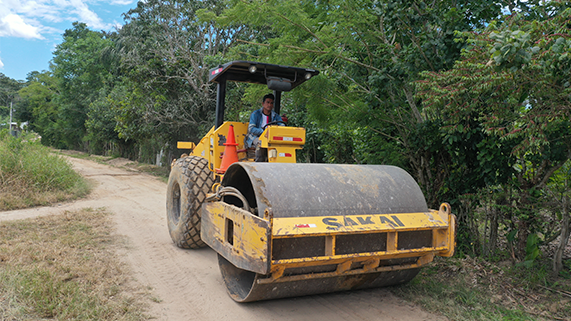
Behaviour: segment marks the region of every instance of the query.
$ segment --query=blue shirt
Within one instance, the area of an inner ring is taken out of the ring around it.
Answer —
[[[263,121],[263,117],[268,117],[265,115],[263,115],[262,108],[254,111],[251,115],[248,128],[248,133],[245,140],[245,147],[247,148],[254,147],[253,142],[255,138],[260,136],[263,132],[262,125]],[[282,121],[281,116],[272,110],[269,122]],[[279,125],[284,126],[284,123]]]

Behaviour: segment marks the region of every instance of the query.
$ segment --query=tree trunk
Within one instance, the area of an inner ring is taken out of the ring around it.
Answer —
[[[568,198],[565,194],[563,197],[562,212],[562,222],[561,227],[560,242],[558,247],[554,254],[553,259],[553,272],[558,273],[563,269],[563,265],[562,260],[564,251],[568,243],[571,232],[570,223],[570,217],[568,209]]]
[[[492,211],[491,215],[492,215],[490,223],[490,231],[488,249],[488,257],[491,258],[495,253],[496,246],[497,242],[498,230],[499,225],[498,222],[498,208],[493,208]]]

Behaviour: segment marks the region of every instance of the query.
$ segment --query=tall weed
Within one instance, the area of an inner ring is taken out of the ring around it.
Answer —
[[[38,205],[43,205],[67,199],[79,197],[88,193],[89,187],[86,181],[77,173],[73,170],[71,164],[60,156],[52,154],[49,148],[43,146],[30,135],[25,135],[20,138],[15,138],[3,131],[0,134],[0,210],[8,210]]]

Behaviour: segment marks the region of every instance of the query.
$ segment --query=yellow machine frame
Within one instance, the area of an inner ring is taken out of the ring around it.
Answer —
[[[454,253],[455,239],[455,217],[450,211],[450,206],[444,202],[438,211],[432,210],[427,213],[409,213],[387,214],[339,216],[274,218],[268,210],[262,219],[234,206],[220,202],[204,203],[202,212],[203,228],[201,234],[204,241],[239,268],[262,274],[272,273],[264,282],[280,282],[297,279],[304,279],[407,269],[420,267],[431,262],[435,256],[451,257]],[[272,245],[281,239],[311,237],[325,236],[325,248],[320,256],[283,259],[272,257]],[[342,235],[359,235],[386,234],[386,251],[342,254],[336,253],[336,239]],[[411,231],[433,231],[431,243],[419,248],[409,249],[399,249],[398,244],[399,233]],[[284,276],[286,269],[325,265],[338,265],[334,272]],[[417,257],[416,263],[383,266],[382,260]]]
[[[412,213],[386,214],[345,216],[273,218],[270,212],[264,213],[264,217],[258,217],[247,211],[222,202],[205,202],[202,211],[202,239],[239,268],[262,274],[272,273],[270,278],[263,282],[285,281],[298,278],[317,278],[330,276],[415,268],[430,263],[436,255],[447,257],[453,256],[455,244],[455,216],[451,213],[449,204],[443,203],[438,211],[432,210],[427,213]],[[225,147],[229,126],[233,125],[241,161],[248,161],[244,147],[244,139],[247,133],[248,123],[236,122],[224,122],[218,129],[212,128],[196,146],[188,144],[183,146],[194,147],[190,154],[208,159],[210,170],[221,179],[223,175],[215,172],[220,166]],[[261,136],[262,147],[268,148],[268,162],[295,163],[296,151],[305,144],[305,129],[293,127],[268,126]],[[292,238],[325,236],[325,248],[322,256],[285,259],[272,258],[271,246],[276,240]],[[338,254],[334,251],[337,237],[344,235],[367,234],[386,233],[386,251],[344,254]],[[433,232],[430,246],[414,249],[398,250],[398,233],[423,230]],[[283,277],[285,270],[317,265],[334,264],[338,266],[334,272]],[[382,266],[382,260],[417,257],[417,262],[398,265]]]
[[[244,143],[248,128],[248,123],[227,121],[223,123],[220,127],[216,128],[212,127],[208,133],[204,136],[198,144],[190,142],[178,142],[177,147],[180,149],[190,149],[189,155],[202,157],[208,160],[210,169],[215,175],[224,176],[216,173],[216,169],[220,168],[225,148],[224,144],[227,140],[228,131],[230,126],[234,127],[235,140],[236,140],[239,159],[242,161],[254,161],[247,158]],[[305,143],[305,129],[296,127],[274,126],[268,126],[260,137],[262,147],[268,149],[268,162],[275,163],[296,163],[296,150],[301,149]]]

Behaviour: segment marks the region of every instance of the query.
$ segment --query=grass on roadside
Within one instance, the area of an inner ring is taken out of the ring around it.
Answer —
[[[81,197],[89,193],[90,187],[87,181],[72,169],[71,165],[60,156],[52,154],[49,148],[43,146],[37,141],[27,140],[27,137],[17,138],[8,135],[6,131],[0,131],[0,179],[0,211],[10,210],[48,204]]]
[[[32,320],[47,318],[61,320],[87,319],[94,320],[139,320],[148,318],[144,313],[145,292],[133,286],[126,267],[120,261],[114,251],[120,240],[118,237],[111,235],[111,223],[106,212],[102,210],[92,210],[86,209],[78,212],[67,212],[62,215],[0,223],[0,320]]]
[[[528,268],[506,264],[502,266],[476,258],[450,258],[446,259],[438,258],[428,266],[422,269],[418,276],[408,284],[393,288],[394,293],[406,299],[422,306],[429,311],[439,313],[453,320],[570,320],[571,310],[571,279],[558,276],[552,276],[544,266],[539,264],[532,268]]]

